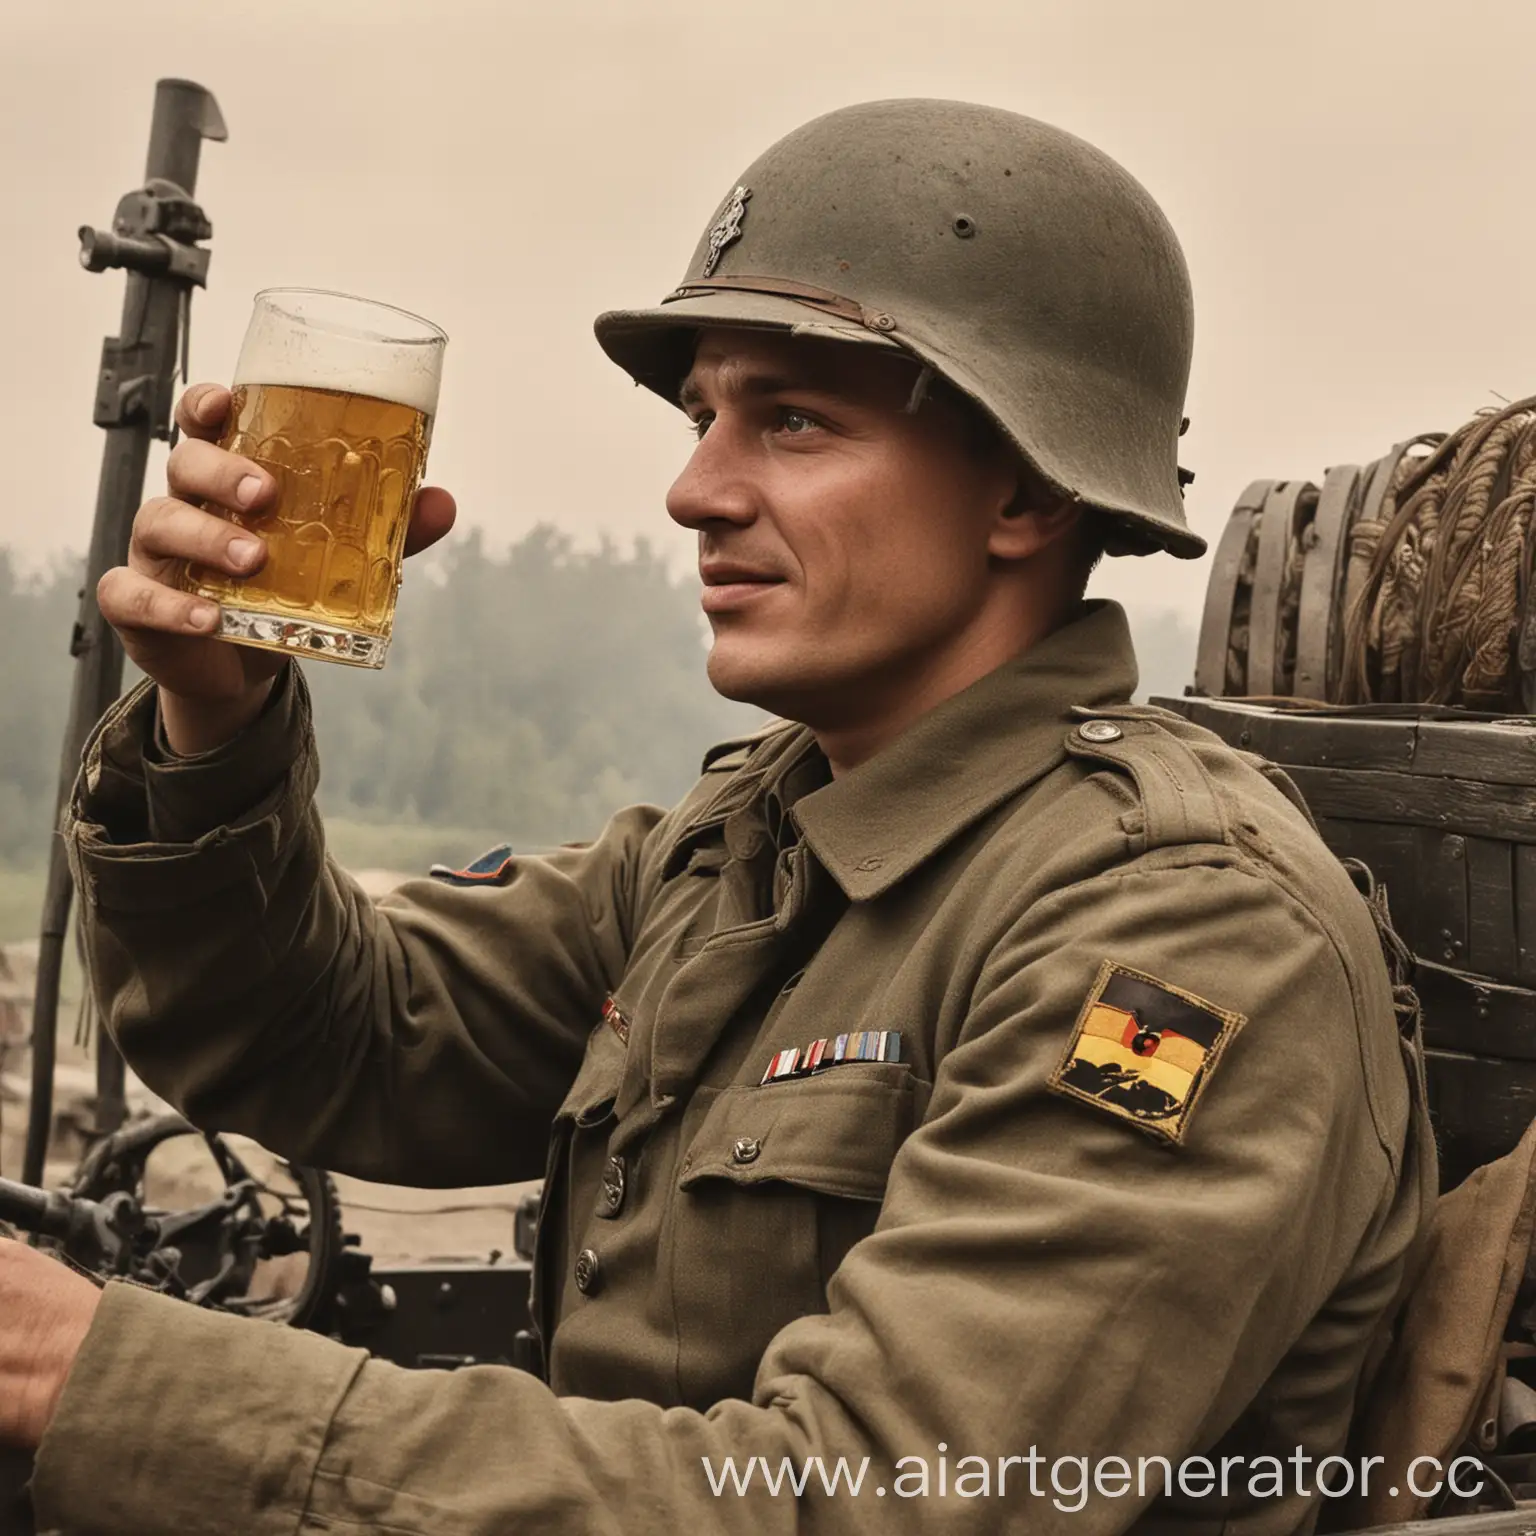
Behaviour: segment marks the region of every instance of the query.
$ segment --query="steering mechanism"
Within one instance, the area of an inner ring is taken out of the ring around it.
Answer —
[[[332,1179],[321,1171],[278,1163],[274,1174],[258,1177],[224,1136],[200,1133],[179,1115],[165,1114],[134,1122],[98,1142],[84,1158],[68,1191],[54,1192],[0,1178],[0,1217],[94,1274],[131,1280],[192,1303],[300,1327],[315,1326],[336,1291],[336,1276],[344,1248],[339,1199]],[[201,1136],[224,1185],[217,1197],[186,1209],[172,1210],[150,1203],[145,1169],[152,1152],[175,1139]],[[301,1274],[294,1274],[296,1255],[305,1260]]]

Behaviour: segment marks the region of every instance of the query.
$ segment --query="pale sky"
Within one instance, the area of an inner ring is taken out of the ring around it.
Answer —
[[[689,448],[681,416],[632,386],[599,352],[589,326],[600,309],[655,301],[672,286],[734,177],[771,141],[813,115],[855,101],[897,95],[951,96],[1008,107],[1071,129],[1120,159],[1159,199],[1180,235],[1193,275],[1198,332],[1183,459],[1199,474],[1187,504],[1194,526],[1214,541],[1239,490],[1253,477],[1320,478],[1328,464],[1376,457],[1397,437],[1457,424],[1480,406],[1536,389],[1536,203],[1530,183],[1536,8],[1529,0],[819,0],[814,6],[711,6],[696,0],[265,0],[251,6],[159,0],[0,0],[0,318],[11,347],[0,385],[7,449],[0,461],[0,541],[32,558],[86,545],[101,448],[89,411],[101,338],[118,327],[123,279],[78,268],[75,227],[108,224],[117,198],[141,178],[155,78],[189,76],[214,91],[230,127],[229,143],[205,146],[198,193],[215,226],[210,287],[194,301],[193,378],[229,378],[255,289],[280,283],[343,289],[392,302],[437,320],[451,336],[428,478],[455,490],[463,517],[497,545],[548,519],[584,541],[649,533],[686,570],[693,539],[668,523],[661,498]],[[1106,565],[1096,590],[1197,617],[1206,569],[1161,557]]]

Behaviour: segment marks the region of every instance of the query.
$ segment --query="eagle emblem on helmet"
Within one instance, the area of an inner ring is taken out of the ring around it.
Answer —
[[[747,202],[753,194],[746,185],[736,185],[725,208],[708,233],[709,252],[702,270],[702,277],[711,277],[725,248],[740,238]]]

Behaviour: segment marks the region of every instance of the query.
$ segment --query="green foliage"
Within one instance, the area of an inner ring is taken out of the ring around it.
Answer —
[[[81,564],[61,561],[30,577],[21,576],[8,552],[0,548],[0,710],[0,864],[46,862],[61,764],[61,746],[68,709],[73,666],[68,647],[77,611]]]
[[[375,675],[313,663],[305,669],[315,700],[322,769],[321,812],[350,822],[493,829],[519,846],[592,838],[616,807],[641,800],[670,805],[694,782],[704,747],[761,721],[761,712],[719,698],[705,678],[704,632],[692,584],[674,582],[660,557],[642,540],[627,558],[606,541],[595,551],[577,551],[569,537],[542,525],[497,559],[474,532],[435,566],[408,567],[388,666]]]
[[[606,542],[594,551],[578,551],[568,537],[544,525],[496,558],[473,533],[441,560],[412,561],[402,595],[390,663],[379,673],[309,663],[322,765],[321,803],[335,852],[349,866],[423,870],[434,861],[461,863],[503,838],[525,848],[593,837],[615,808],[639,800],[672,804],[694,780],[705,746],[761,722],[761,712],[719,698],[705,678],[705,634],[692,582],[672,581],[662,560],[643,542],[628,557]],[[0,554],[0,838],[0,943],[36,933],[73,667],[68,648],[81,579],[79,562],[60,562],[29,578]]]
[[[473,533],[440,559],[408,565],[389,665],[377,673],[310,663],[322,768],[320,800],[336,855],[350,866],[420,871],[434,861],[459,863],[503,838],[525,848],[593,837],[614,809],[640,799],[670,805],[692,784],[705,746],[760,722],[760,712],[718,698],[705,678],[705,636],[692,581],[673,582],[659,556],[643,541],[627,556],[608,543],[580,552],[565,534],[541,525],[498,558]],[[0,549],[0,867],[15,874],[0,890],[0,941],[35,932],[72,674],[68,642],[76,610],[81,567],[66,561],[26,577]],[[1194,629],[1174,613],[1132,614],[1142,665],[1142,693],[1180,693],[1192,670]]]

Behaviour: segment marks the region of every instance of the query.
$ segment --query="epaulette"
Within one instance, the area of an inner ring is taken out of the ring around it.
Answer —
[[[1144,820],[1140,840],[1144,849],[1203,843],[1223,843],[1230,840],[1226,815],[1210,777],[1190,746],[1169,728],[1177,719],[1154,707],[1130,705],[1104,708],[1073,707],[1072,713],[1082,722],[1068,734],[1065,744],[1070,756],[1106,764],[1132,776],[1141,801]]]
[[[781,719],[774,719],[753,732],[731,738],[713,745],[705,751],[700,773],[725,772],[735,771],[743,766],[755,748],[774,734],[793,727],[794,722]]]

